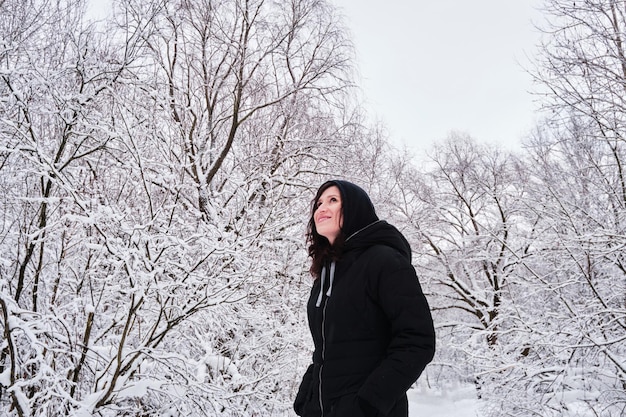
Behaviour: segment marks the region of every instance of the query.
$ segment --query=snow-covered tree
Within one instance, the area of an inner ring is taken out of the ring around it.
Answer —
[[[493,415],[527,416],[531,414],[544,416],[585,415],[620,416],[626,408],[626,352],[624,348],[626,324],[625,305],[626,283],[624,251],[624,214],[626,210],[624,163],[626,154],[624,88],[626,78],[623,37],[626,26],[625,1],[589,0],[578,1],[546,0],[544,6],[546,20],[544,40],[534,76],[547,92],[543,97],[549,119],[539,127],[527,145],[527,170],[530,174],[526,218],[533,227],[532,239],[520,278],[523,285],[517,289],[518,330],[525,334],[527,347],[523,358],[509,357],[501,374],[491,381]]]
[[[296,381],[305,327],[301,308],[306,292],[303,241],[310,189],[327,163],[341,159],[340,110],[349,82],[350,49],[343,31],[325,2],[300,0],[279,3],[259,1],[116,1],[113,19],[97,25],[84,20],[84,1],[32,1],[29,8],[11,0],[0,3],[3,38],[0,184],[5,197],[2,202],[0,307],[3,336],[0,356],[0,408],[12,415],[261,415],[285,413],[290,407],[293,384],[284,384],[285,375]]]
[[[516,291],[516,305],[519,316],[516,332],[526,335],[524,356],[503,358],[506,370],[493,382],[490,399],[498,416],[504,410],[511,415],[528,415],[529,410],[542,416],[587,415],[617,416],[622,414],[626,405],[625,353],[626,317],[625,313],[626,275],[624,252],[624,204],[621,175],[614,158],[624,159],[625,154],[615,154],[606,143],[595,138],[593,124],[585,126],[573,119],[566,130],[560,131],[554,128],[538,133],[532,143],[528,165],[530,173],[527,219],[533,224],[533,236]]]
[[[433,368],[442,369],[444,379],[456,374],[459,379],[481,382],[479,375],[493,368],[495,352],[508,343],[506,332],[512,325],[510,288],[524,255],[525,239],[522,204],[526,191],[517,158],[513,155],[494,147],[478,144],[471,138],[454,133],[446,142],[436,147],[429,163],[419,170],[407,170],[400,188],[401,195],[396,208],[406,220],[406,234],[414,244],[416,269],[426,288],[434,313],[440,349]]]

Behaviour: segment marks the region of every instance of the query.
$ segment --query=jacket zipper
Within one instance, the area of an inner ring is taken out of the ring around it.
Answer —
[[[327,305],[328,297],[325,298],[322,314],[321,332],[322,340],[322,351],[321,356],[322,362],[320,366],[319,375],[319,383],[318,387],[319,391],[319,401],[321,412],[321,416],[324,416],[324,409],[322,397],[322,372],[324,364],[325,356],[325,346],[326,342],[325,337],[325,329],[326,309]]]

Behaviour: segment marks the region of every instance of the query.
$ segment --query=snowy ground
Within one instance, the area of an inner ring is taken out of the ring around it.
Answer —
[[[409,406],[409,417],[429,417],[433,416],[440,417],[483,417],[479,410],[479,403],[476,397],[474,387],[463,387],[445,392],[440,392],[411,390],[408,392]]]

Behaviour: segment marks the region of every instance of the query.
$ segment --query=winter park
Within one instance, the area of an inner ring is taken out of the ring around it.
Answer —
[[[320,184],[335,177],[359,185],[369,195],[379,218],[394,225],[410,247],[406,255],[429,307],[436,337],[435,355],[407,392],[409,417],[619,417],[626,413],[626,0],[537,0],[539,40],[527,54],[536,110],[534,125],[520,136],[501,138],[516,144],[507,148],[451,127],[446,137],[428,137],[429,145],[418,151],[402,144],[370,108],[359,74],[360,48],[338,0],[112,0],[94,13],[96,0],[0,0],[0,401],[0,417],[295,416],[294,400],[316,354],[306,306],[315,282],[307,238]],[[341,273],[325,273],[332,259],[318,276],[330,278],[329,289],[318,283],[320,301],[340,293]],[[417,76],[405,85],[427,87],[435,81]],[[361,409],[364,415],[384,415],[377,407]],[[433,59],[420,63],[444,74]],[[446,15],[425,17],[439,20],[444,36]],[[455,71],[470,65],[459,58]]]

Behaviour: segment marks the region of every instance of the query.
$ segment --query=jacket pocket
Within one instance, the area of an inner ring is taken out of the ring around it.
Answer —
[[[338,398],[332,405],[330,410],[329,417],[378,417],[379,413],[372,407],[362,407],[360,403],[361,403],[356,393],[351,393]]]

